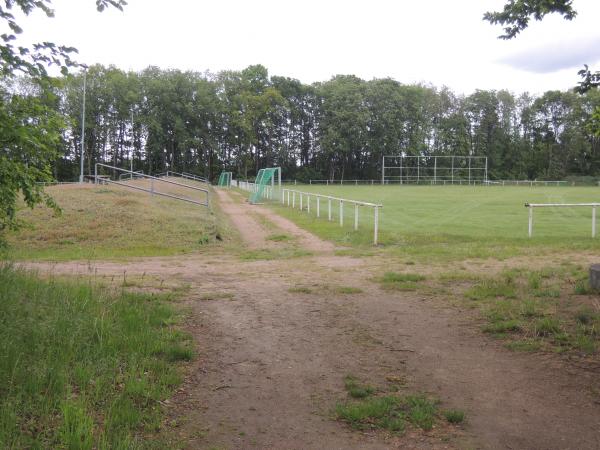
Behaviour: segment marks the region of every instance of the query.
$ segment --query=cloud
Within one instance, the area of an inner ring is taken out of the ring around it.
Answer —
[[[592,65],[600,60],[600,36],[587,38],[584,42],[581,39],[569,41],[563,41],[559,43],[548,43],[543,46],[532,48],[510,55],[499,60],[500,63],[507,65],[513,68],[533,73],[544,74],[556,72],[565,69],[582,67],[584,63]]]

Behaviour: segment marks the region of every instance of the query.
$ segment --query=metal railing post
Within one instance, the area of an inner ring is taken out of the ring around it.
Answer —
[[[310,195],[307,195],[307,213],[310,214]]]
[[[592,207],[592,238],[595,238],[596,236],[596,206]]]
[[[328,198],[328,220],[331,221],[332,219],[332,217],[331,198]]]
[[[317,210],[316,215],[318,219],[320,216],[320,198],[318,195],[316,198],[316,208]]]
[[[294,190],[292,197],[292,206],[293,210],[295,207],[296,193]]]
[[[340,226],[343,226],[344,219],[343,210],[343,200],[340,200],[339,206],[340,220]]]
[[[304,210],[303,209],[303,200],[304,194],[302,193],[300,193],[300,211]]]
[[[354,207],[354,230],[356,231],[358,230],[358,226],[359,214],[358,204],[355,204]]]
[[[528,230],[528,234],[530,238],[532,237],[533,229],[533,207],[531,206],[529,206],[529,215]]]
[[[374,207],[374,245],[378,245],[378,238],[379,218],[379,206]]]

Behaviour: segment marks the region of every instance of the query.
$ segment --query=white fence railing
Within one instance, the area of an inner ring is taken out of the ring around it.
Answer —
[[[257,184],[251,182],[234,180],[232,178],[231,182],[231,186],[236,187],[242,190],[250,192],[257,192],[259,188]],[[262,197],[270,200],[274,200],[276,195],[276,189],[273,188],[273,186],[263,186],[263,192]]]
[[[565,186],[569,185],[569,181],[555,181],[551,180],[547,181],[531,180],[486,180],[446,179],[439,177],[436,179],[423,177],[419,180],[409,178],[400,180],[401,179],[390,179],[386,178],[383,184],[388,185],[448,185],[477,185],[500,186]],[[338,180],[310,179],[308,184],[343,185],[382,185],[382,180],[355,179],[343,180]],[[295,181],[285,181],[285,183],[291,183],[296,184]]]
[[[373,208],[374,212],[374,230],[373,241],[374,245],[378,245],[379,217],[379,211],[384,205],[346,199],[325,195],[305,192],[284,188],[282,190],[281,203],[296,209],[296,203],[301,211],[306,210],[310,215],[311,209],[311,198],[316,198],[316,217],[320,217],[321,213],[321,200],[327,200],[327,216],[329,221],[332,221],[332,202],[339,202],[339,220],[340,226],[344,226],[344,204],[349,204],[354,206],[354,230],[358,230],[359,222],[359,207],[363,206]]]
[[[533,211],[535,208],[554,207],[592,207],[592,228],[591,232],[592,234],[592,238],[596,238],[596,209],[600,207],[600,203],[561,203],[563,204],[549,203],[541,204],[525,203],[525,207],[529,209],[528,233],[529,237],[533,237]]]

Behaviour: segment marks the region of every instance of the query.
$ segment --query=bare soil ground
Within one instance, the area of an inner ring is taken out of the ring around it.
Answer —
[[[378,449],[383,448],[600,449],[600,418],[598,373],[569,365],[557,355],[513,353],[481,334],[470,314],[417,292],[384,292],[372,279],[388,269],[389,262],[380,257],[358,258],[334,256],[332,244],[322,241],[265,208],[234,202],[228,192],[218,191],[221,207],[239,231],[248,248],[278,247],[287,244],[267,240],[272,231],[261,224],[260,216],[313,252],[312,256],[289,259],[242,261],[233,255],[150,258],[120,262],[37,264],[28,265],[60,273],[92,273],[100,275],[146,274],[175,280],[192,285],[185,302],[191,312],[185,324],[197,341],[199,354],[178,394],[168,402],[171,439],[187,448],[266,449]],[[412,432],[399,437],[380,432],[359,433],[331,419],[335,403],[345,398],[343,379],[348,373],[383,389],[389,388],[389,380],[403,380],[401,392],[425,391],[441,399],[443,408],[465,409],[468,421],[461,427],[442,426],[430,432]],[[340,294],[338,287],[357,287],[362,293]]]

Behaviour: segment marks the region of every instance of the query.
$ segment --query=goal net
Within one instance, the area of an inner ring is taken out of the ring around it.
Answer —
[[[281,187],[281,167],[276,167],[274,168],[270,168],[260,169],[258,173],[255,181],[253,190],[250,195],[249,202],[252,204],[258,203],[261,199],[266,198],[272,199],[277,198]]]
[[[218,182],[218,186],[221,187],[225,187],[229,188],[231,186],[232,176],[232,172],[222,172],[220,175]]]
[[[382,184],[486,184],[488,180],[488,164],[487,157],[477,156],[415,156],[402,155],[398,156],[384,156],[382,168]]]

